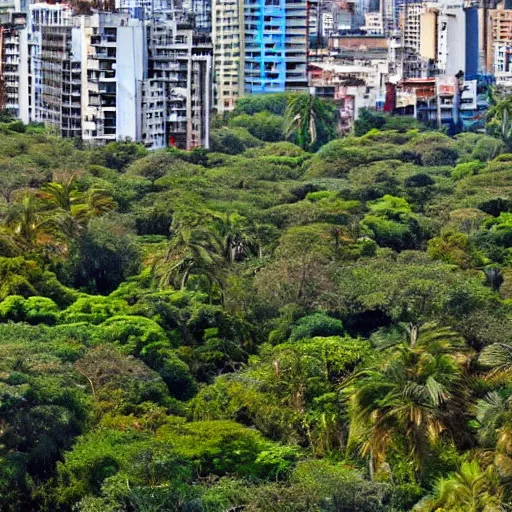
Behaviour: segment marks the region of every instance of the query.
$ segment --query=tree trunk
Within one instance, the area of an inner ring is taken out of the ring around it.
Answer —
[[[409,342],[411,348],[414,348],[416,345],[418,337],[419,327],[417,324],[410,323],[408,326]]]

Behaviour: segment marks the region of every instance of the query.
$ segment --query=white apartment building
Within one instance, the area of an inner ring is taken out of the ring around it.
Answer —
[[[460,71],[465,69],[466,59],[466,17],[462,0],[440,0],[439,2],[426,2],[424,11],[420,16],[420,50],[422,58],[435,60],[438,71],[442,74],[455,75]]]
[[[133,16],[129,9],[119,13],[103,12],[86,15],[73,15],[68,4],[31,4],[27,15],[8,12],[4,16],[9,22],[0,25],[0,49],[2,56],[0,68],[0,104],[26,123],[32,121],[41,122],[63,136],[79,138],[90,144],[104,144],[114,140],[129,139],[142,142],[149,148],[164,147],[169,144],[188,149],[200,146],[208,147],[212,84],[212,49],[209,37],[199,34],[179,12],[170,16],[163,13],[147,21]]]
[[[0,53],[1,57],[0,72],[0,105],[13,115],[28,123],[29,115],[28,70],[28,53],[27,38],[26,19],[17,21],[13,12],[7,12],[2,15],[4,19],[9,19],[8,23],[0,25]]]
[[[365,20],[365,25],[359,28],[363,31],[369,35],[384,35],[384,28],[382,14],[379,12],[372,12],[364,14]]]

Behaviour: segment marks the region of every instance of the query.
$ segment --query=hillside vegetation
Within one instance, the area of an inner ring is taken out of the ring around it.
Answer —
[[[351,137],[335,138],[331,105],[301,103],[286,96],[241,99],[235,113],[213,126],[211,151],[147,150],[132,142],[118,142],[91,149],[12,122],[0,124],[0,511],[170,512],[484,512],[509,510],[512,505],[512,159],[501,139],[479,134],[448,135],[423,129],[414,122],[382,117],[376,130],[366,114]],[[307,109],[319,128],[311,134]]]

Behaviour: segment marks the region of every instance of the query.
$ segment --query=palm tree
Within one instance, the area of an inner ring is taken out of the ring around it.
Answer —
[[[424,499],[413,508],[413,512],[434,512],[442,510],[456,512],[499,512],[507,510],[503,498],[504,490],[496,473],[491,466],[483,470],[476,461],[462,463],[460,470],[447,478],[440,479],[436,484],[432,494]]]
[[[482,399],[477,401],[475,409],[476,415],[476,423],[478,427],[478,439],[482,450],[476,454],[483,455],[482,459],[486,462],[494,467],[500,477],[505,478],[509,484],[512,476],[512,425],[511,396],[505,398],[501,396],[496,392],[490,392]]]
[[[216,216],[216,229],[220,238],[224,257],[228,263],[232,263],[240,261],[250,254],[256,252],[256,243],[254,238],[250,233],[245,218],[239,215],[227,213]]]
[[[39,193],[39,197],[53,207],[49,220],[57,235],[67,241],[79,235],[85,228],[90,218],[101,215],[115,207],[115,203],[112,198],[106,191],[101,189],[91,188],[85,193],[78,190],[76,179],[76,175],[72,175],[67,181],[61,182],[51,182],[44,185]]]
[[[285,114],[285,132],[287,139],[296,135],[298,145],[306,150],[312,150],[323,143],[333,136],[335,131],[335,117],[333,109],[329,103],[311,94],[299,94],[290,99]]]
[[[350,427],[349,446],[358,445],[363,456],[368,456],[371,474],[382,465],[391,446],[398,441],[413,464],[417,474],[421,477],[422,465],[442,434],[452,439],[460,425],[465,396],[460,366],[457,360],[457,351],[460,346],[460,337],[453,335],[452,331],[439,328],[437,336],[432,325],[420,330],[415,344],[404,343],[384,351],[383,363],[356,373],[345,387],[350,402]]]
[[[488,113],[488,120],[495,121],[498,123],[501,137],[505,144],[508,151],[512,150],[512,97],[506,97],[498,101],[492,106]]]
[[[160,286],[172,285],[176,288],[185,289],[191,275],[200,275],[206,277],[210,284],[217,283],[220,287],[223,265],[222,244],[215,232],[202,224],[198,218],[190,219],[183,219],[175,218],[171,227],[173,234],[165,254],[154,266],[154,270],[159,279]]]
[[[76,175],[72,175],[66,182],[52,182],[44,184],[39,194],[41,198],[46,200],[55,206],[71,214],[73,206],[80,202],[82,195],[77,189],[76,182]]]
[[[38,246],[47,245],[54,245],[54,239],[49,233],[48,226],[45,220],[38,210],[35,196],[27,192],[23,197],[21,202],[14,204],[9,210],[6,217],[5,225],[12,234],[12,240],[22,251],[33,250]]]
[[[512,374],[512,345],[504,343],[493,343],[482,350],[479,356],[478,361],[480,364],[490,370],[486,377],[487,379],[496,382],[503,382],[508,383]]]

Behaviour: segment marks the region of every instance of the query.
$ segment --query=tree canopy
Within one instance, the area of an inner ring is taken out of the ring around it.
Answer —
[[[508,152],[507,103],[492,111],[487,134],[463,134],[452,137],[403,118],[363,111],[352,134],[337,137],[335,105],[305,93],[243,97],[234,111],[213,123],[211,149],[149,151],[127,140],[92,149],[2,117],[0,145],[0,511],[83,512],[309,512],[504,511],[512,507],[512,157]]]

